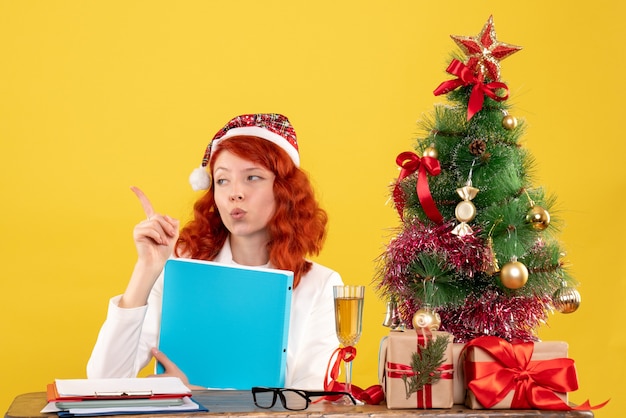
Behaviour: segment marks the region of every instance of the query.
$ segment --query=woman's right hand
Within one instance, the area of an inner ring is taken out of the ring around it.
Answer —
[[[147,196],[138,187],[131,187],[131,189],[137,196],[143,208],[147,219],[136,225],[134,229],[133,235],[138,254],[138,262],[148,264],[160,271],[167,260],[171,255],[178,238],[179,230],[179,221],[168,216],[159,214],[155,212]]]
[[[135,226],[133,235],[138,255],[137,261],[126,290],[117,305],[122,308],[133,308],[145,305],[151,290],[172,253],[179,236],[179,221],[166,215],[157,214],[145,194],[137,187],[130,188],[136,195],[141,203],[147,218]]]

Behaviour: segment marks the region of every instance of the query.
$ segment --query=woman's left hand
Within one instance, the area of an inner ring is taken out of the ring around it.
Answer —
[[[190,384],[187,377],[183,371],[162,352],[156,348],[152,348],[151,352],[154,358],[162,365],[164,369],[164,373],[156,375],[152,375],[149,377],[176,377],[180,378],[184,385],[188,387],[191,390],[204,390],[207,388],[199,386]]]

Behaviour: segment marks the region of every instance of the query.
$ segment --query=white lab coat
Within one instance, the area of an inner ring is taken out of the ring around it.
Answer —
[[[314,262],[311,270],[303,276],[292,296],[291,314],[288,341],[286,372],[286,387],[314,390],[323,389],[325,375],[330,357],[339,344],[335,333],[333,292],[331,286],[343,284],[340,275],[336,272]],[[106,319],[100,331],[87,366],[87,374],[88,378],[127,377],[135,377],[151,360],[150,350],[158,344],[161,315],[161,304],[164,275],[160,275],[151,292],[146,306],[128,309],[118,308],[119,295],[110,300]],[[229,264],[235,264],[228,239],[224,246],[214,261]]]

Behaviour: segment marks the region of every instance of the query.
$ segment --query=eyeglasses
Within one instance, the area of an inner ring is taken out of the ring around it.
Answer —
[[[320,391],[311,391],[295,389],[260,387],[253,387],[252,392],[255,405],[260,408],[268,409],[274,407],[279,397],[283,407],[288,410],[306,410],[312,401],[311,397],[326,396],[336,396],[347,395],[356,406],[356,401],[351,394],[344,392]]]

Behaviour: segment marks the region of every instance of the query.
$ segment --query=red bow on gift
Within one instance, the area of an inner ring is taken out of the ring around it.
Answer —
[[[401,171],[392,195],[401,219],[403,219],[403,211],[405,202],[400,187],[400,181],[418,170],[418,177],[416,185],[416,189],[420,203],[429,219],[438,224],[443,223],[443,217],[438,210],[430,192],[427,174],[434,176],[440,174],[441,170],[439,162],[435,157],[425,156],[421,158],[412,152],[402,152],[397,156],[396,161],[397,165],[401,167]]]
[[[338,348],[334,351],[329,360],[324,383],[324,391],[330,391],[341,392],[345,391],[345,384],[337,381],[339,375],[339,371],[342,361],[349,362],[353,360],[356,356],[356,348],[349,345],[348,347]],[[365,403],[373,405],[377,405],[384,400],[384,393],[381,385],[373,385],[364,390],[353,384],[351,394],[357,399]],[[340,396],[335,397],[325,397],[332,401],[340,398]],[[335,358],[335,362],[333,364],[333,358]]]
[[[485,95],[496,101],[505,101],[508,97],[508,87],[504,83],[495,81],[488,83],[483,83],[484,77],[482,73],[475,75],[473,71],[460,61],[454,59],[447,68],[447,72],[458,77],[457,79],[445,81],[438,86],[433,93],[437,96],[444,94],[454,90],[459,87],[464,86],[473,85],[468,104],[467,118],[468,122],[473,116],[473,115],[482,109]],[[498,96],[495,91],[502,88],[506,91],[504,96]]]
[[[495,362],[465,362],[465,374],[468,387],[480,403],[487,408],[491,408],[503,399],[510,391],[514,390],[514,395],[510,409],[585,410],[602,408],[608,401],[596,406],[591,406],[588,401],[577,407],[571,407],[558,397],[555,392],[565,393],[576,390],[578,386],[576,371],[573,360],[568,358],[560,358],[538,361],[531,361],[534,346],[532,342],[512,344],[500,338],[491,336],[483,336],[475,339],[466,344],[464,351],[470,347],[478,347],[486,351],[493,358]]]

